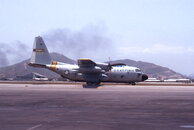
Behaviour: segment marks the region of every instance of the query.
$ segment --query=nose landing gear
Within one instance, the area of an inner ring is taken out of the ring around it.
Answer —
[[[137,84],[135,82],[131,82],[128,84],[135,85]]]

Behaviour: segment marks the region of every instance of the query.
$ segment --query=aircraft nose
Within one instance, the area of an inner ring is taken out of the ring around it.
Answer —
[[[142,81],[144,81],[148,79],[148,76],[145,74],[143,74],[142,77]]]

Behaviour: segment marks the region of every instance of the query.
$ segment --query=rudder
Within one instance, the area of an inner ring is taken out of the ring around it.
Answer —
[[[52,60],[47,48],[42,38],[43,37],[37,36],[39,37],[35,37],[33,48],[33,51],[31,56],[30,63],[32,65],[42,65],[51,64]]]

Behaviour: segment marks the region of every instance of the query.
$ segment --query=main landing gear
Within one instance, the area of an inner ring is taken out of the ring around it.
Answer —
[[[137,84],[135,82],[131,82],[128,84],[135,85]]]
[[[83,84],[83,88],[98,88],[100,86],[100,82],[86,82],[86,84]]]

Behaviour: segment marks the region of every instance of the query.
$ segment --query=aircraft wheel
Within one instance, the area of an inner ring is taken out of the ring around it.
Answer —
[[[132,85],[136,85],[135,81],[134,83],[133,81]]]
[[[100,82],[93,82],[95,83],[91,82],[87,82],[84,86],[83,84],[83,88],[98,88],[100,86]]]
[[[131,82],[128,84],[135,85],[137,84],[135,82]]]

